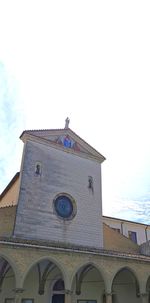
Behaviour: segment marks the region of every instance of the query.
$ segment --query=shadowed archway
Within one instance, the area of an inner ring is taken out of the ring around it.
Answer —
[[[105,285],[103,277],[101,273],[98,268],[94,264],[90,263],[87,263],[79,268],[74,275],[73,281],[72,284],[72,288],[73,296],[74,296],[76,300],[97,300],[98,303],[101,297],[101,303],[103,299],[105,292]]]
[[[13,298],[15,297],[15,293],[16,283],[15,274],[14,270],[10,264],[8,260],[7,261],[4,257],[0,257],[0,302],[4,302],[6,298]]]
[[[54,301],[53,294],[53,288],[55,284],[58,280],[58,277],[65,283],[63,274],[61,270],[56,263],[55,263],[51,260],[46,258],[38,261],[34,264],[31,267],[28,271],[25,277],[23,286],[24,290],[22,298],[29,298],[34,299],[34,302],[38,302],[41,303],[45,302],[52,303],[50,302],[56,303],[56,295]],[[64,288],[65,290],[65,285]]]
[[[139,284],[138,280],[135,274],[130,268],[126,267],[122,268],[115,274],[112,285],[113,300],[114,302],[129,303],[141,303],[140,293]]]

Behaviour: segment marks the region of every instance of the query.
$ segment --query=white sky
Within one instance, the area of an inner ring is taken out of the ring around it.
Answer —
[[[127,1],[78,0],[74,1],[56,0],[4,1],[0,0],[0,181],[1,192],[13,176],[20,168],[22,145],[18,135],[25,129],[63,128],[67,115],[71,119],[70,128],[94,147],[108,159],[102,164],[103,190],[103,211],[105,215],[113,216],[150,223],[150,142],[149,138],[150,120],[150,111],[149,107],[150,91],[150,1]]]

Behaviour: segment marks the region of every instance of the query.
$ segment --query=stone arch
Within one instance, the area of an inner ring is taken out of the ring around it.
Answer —
[[[67,274],[62,264],[59,263],[56,258],[52,258],[49,256],[45,256],[41,258],[36,258],[36,260],[29,265],[23,277],[22,285],[25,290],[24,295],[24,297],[28,297],[27,298],[32,296],[35,300],[36,301],[40,302],[41,298],[41,297],[47,302],[51,302],[50,298],[50,294],[51,284],[56,278],[58,276],[62,278],[64,282],[65,288],[67,283],[66,280]],[[32,288],[31,284],[34,279],[34,285]]]
[[[54,281],[53,282],[51,286],[51,290],[54,290],[54,287],[59,280],[62,280],[61,276],[59,275],[57,276],[56,276]],[[64,291],[65,293],[65,284],[63,289]],[[64,282],[64,281],[63,280],[63,282]]]
[[[18,271],[14,262],[7,256],[3,254],[1,254],[0,257],[0,293],[1,301],[4,302],[6,298],[6,297],[10,297],[14,298],[15,296],[15,289],[18,287],[19,283],[17,285],[18,279]]]
[[[105,273],[103,268],[102,267],[100,268],[98,264],[92,261],[92,262],[90,261],[88,262],[83,262],[77,265],[75,269],[74,269],[70,279],[70,289],[72,289],[72,286],[74,278],[77,272],[83,267],[90,265],[97,269],[100,274],[102,277],[104,281],[105,287],[106,289],[107,281],[106,273]]]
[[[22,285],[23,285],[26,278],[31,269],[38,263],[44,260],[48,260],[56,265],[60,270],[64,278],[65,287],[66,287],[67,281],[67,275],[66,271],[67,269],[63,267],[63,265],[54,258],[49,256],[45,256],[40,258],[35,258],[37,259],[33,261],[28,267],[25,273],[24,274],[22,281]]]
[[[83,262],[75,268],[72,274],[70,284],[70,288],[72,293],[78,298],[83,299],[87,299],[86,296],[87,293],[87,297],[91,297],[93,292],[94,293],[99,296],[103,297],[105,292],[106,286],[106,282],[105,275],[103,269],[100,269],[98,265],[94,262],[89,261],[91,262]],[[87,288],[86,286],[86,282],[88,286]],[[82,292],[82,286],[84,290]],[[93,289],[95,291],[92,291],[92,287]],[[97,296],[97,301],[98,299],[98,297]]]
[[[113,280],[115,279],[116,275],[120,273],[120,272],[124,270],[128,270],[135,278],[138,284],[138,287],[140,285],[139,280],[137,276],[137,274],[131,267],[127,266],[122,266],[124,267],[119,268],[117,272],[113,275],[112,282],[113,285]]]
[[[131,303],[137,302],[141,303],[140,294],[140,285],[139,280],[137,276],[137,273],[131,268],[127,266],[123,266],[125,267],[120,268],[114,275],[112,279],[112,283],[111,288],[112,293],[114,293],[114,297],[122,298],[122,303],[124,297],[125,302]],[[125,294],[126,294],[126,298],[125,299]],[[131,291],[132,293],[129,292]]]
[[[0,260],[1,258],[7,261],[10,265],[14,273],[15,279],[16,288],[17,287],[21,286],[20,285],[20,274],[19,269],[18,269],[16,264],[10,257],[5,254],[2,254],[1,252],[0,256]]]

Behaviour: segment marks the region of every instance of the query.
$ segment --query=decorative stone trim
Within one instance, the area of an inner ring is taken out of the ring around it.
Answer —
[[[65,292],[66,295],[72,295],[73,291],[69,290],[66,289]]]
[[[142,297],[147,297],[148,295],[148,293],[140,293],[139,296]]]
[[[16,288],[12,290],[17,294],[23,293],[24,291],[24,289],[22,288]]]

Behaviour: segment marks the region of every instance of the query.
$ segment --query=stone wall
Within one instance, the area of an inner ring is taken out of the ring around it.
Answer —
[[[71,153],[66,148],[66,151],[56,149],[49,146],[33,142],[27,142],[25,150],[25,154],[22,173],[18,207],[15,230],[16,237],[20,237],[34,239],[45,239],[55,241],[75,244],[84,246],[103,247],[102,205],[101,196],[101,165],[95,160],[87,159]],[[77,210],[76,215],[72,220],[64,220],[59,218],[56,214],[54,208],[53,201],[58,193],[67,193],[73,197],[75,201]],[[40,163],[41,167],[41,174],[37,176],[35,173],[35,169],[36,163]],[[91,175],[93,179],[93,191],[88,188],[88,179]]]

